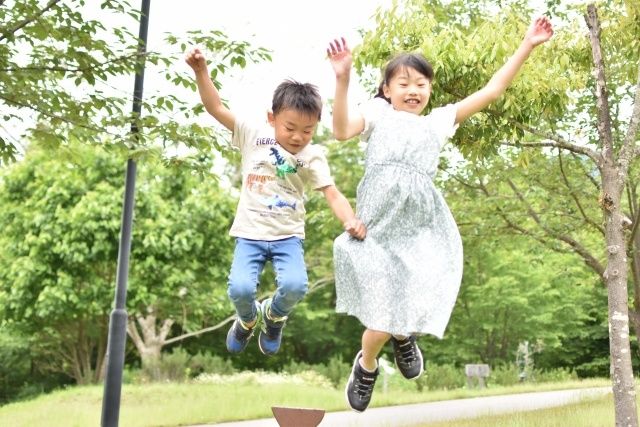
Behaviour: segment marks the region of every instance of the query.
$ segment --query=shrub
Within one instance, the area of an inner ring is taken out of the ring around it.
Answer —
[[[429,363],[426,367],[424,374],[416,380],[416,385],[419,391],[422,391],[426,388],[430,390],[448,390],[462,388],[466,382],[466,378],[463,369],[450,364],[441,365]]]
[[[493,385],[497,385],[508,386],[516,384],[520,382],[520,370],[516,364],[512,363],[510,364],[503,364],[492,368],[489,378],[487,379],[487,383]]]
[[[343,362],[338,356],[331,357],[326,365],[320,364],[321,365],[316,365],[312,368],[321,375],[327,378],[332,383],[333,387],[336,387],[348,378],[350,374],[351,370],[351,366],[347,363]]]
[[[533,381],[538,383],[549,382],[560,382],[564,381],[577,380],[578,376],[576,372],[572,369],[568,368],[554,368],[556,369],[544,370],[535,370],[533,374]]]
[[[225,374],[232,374],[236,372],[236,370],[230,360],[214,355],[207,353],[200,353],[200,352],[190,358],[189,365],[191,376],[194,377],[202,373]]]
[[[165,381],[184,382],[189,376],[190,372],[189,365],[190,356],[183,348],[174,348],[171,353],[166,353],[162,354],[160,360],[148,363],[142,368],[141,373],[142,379],[148,381]]]

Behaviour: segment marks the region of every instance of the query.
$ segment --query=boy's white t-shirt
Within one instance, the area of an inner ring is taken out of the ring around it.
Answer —
[[[232,141],[232,145],[240,150],[242,159],[242,187],[235,218],[230,231],[231,236],[249,239],[271,241],[295,236],[304,239],[305,235],[304,228],[305,211],[304,204],[304,184],[315,190],[334,184],[326,157],[322,148],[311,143],[295,155],[288,152],[278,144],[274,136],[274,129],[267,122],[257,126],[236,118]]]

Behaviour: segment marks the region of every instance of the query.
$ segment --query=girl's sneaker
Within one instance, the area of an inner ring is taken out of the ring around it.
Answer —
[[[256,308],[257,312],[256,317],[256,323],[251,327],[247,327],[241,319],[236,318],[228,332],[226,340],[226,344],[227,350],[231,353],[240,353],[245,349],[254,332],[259,325],[261,318],[261,311],[259,303],[256,300]]]
[[[274,355],[279,349],[281,344],[282,334],[282,330],[287,319],[286,316],[278,318],[271,316],[270,309],[272,301],[272,297],[263,301],[261,305],[261,310],[263,321],[262,329],[259,335],[259,347],[261,352],[266,355]]]
[[[372,394],[379,371],[378,367],[374,372],[365,371],[361,366],[359,361],[362,356],[362,351],[359,351],[355,358],[351,374],[347,383],[345,390],[346,399],[350,407],[357,412],[362,412],[366,410],[371,400]]]
[[[424,369],[424,363],[422,354],[417,344],[415,336],[410,336],[403,340],[399,340],[392,336],[391,339],[393,346],[395,361],[399,370],[404,377],[408,379],[417,379],[422,373]]]

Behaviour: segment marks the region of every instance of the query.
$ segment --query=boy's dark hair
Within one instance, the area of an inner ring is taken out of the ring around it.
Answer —
[[[291,109],[301,113],[307,114],[312,117],[316,116],[320,121],[322,109],[322,100],[316,86],[308,83],[300,83],[294,80],[285,80],[274,91],[272,102],[272,111],[274,115],[286,109]]]
[[[418,53],[403,53],[392,58],[385,68],[383,79],[379,86],[378,93],[374,96],[385,99],[388,103],[390,101],[384,94],[383,88],[400,70],[407,68],[412,68],[425,76],[430,81],[432,81],[434,74],[433,67],[423,55]]]

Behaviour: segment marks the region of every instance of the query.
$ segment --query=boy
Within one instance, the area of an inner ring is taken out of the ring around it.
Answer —
[[[271,111],[267,114],[268,124],[253,126],[236,118],[234,114],[222,104],[218,92],[210,78],[204,56],[198,48],[187,53],[186,62],[194,71],[199,94],[206,109],[215,119],[233,133],[232,145],[241,150],[243,183],[239,202],[230,234],[237,239],[228,285],[228,294],[236,309],[237,317],[227,334],[226,345],[231,354],[243,351],[261,319],[264,323],[258,341],[261,352],[266,355],[276,354],[280,347],[283,326],[288,315],[306,293],[308,280],[303,255],[304,224],[303,185],[308,184],[314,189],[322,191],[329,205],[348,233],[358,239],[364,239],[366,232],[363,223],[356,217],[348,201],[335,187],[327,161],[320,147],[309,145],[321,115],[322,101],[314,85],[288,81],[281,83],[274,92]],[[256,300],[258,278],[267,260],[272,262],[276,276],[277,288],[273,298],[266,299],[260,305]]]

